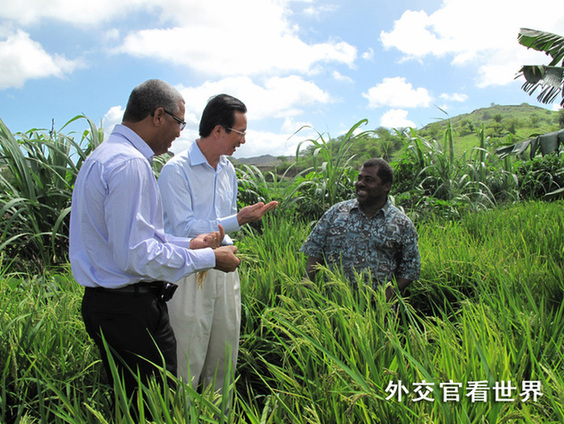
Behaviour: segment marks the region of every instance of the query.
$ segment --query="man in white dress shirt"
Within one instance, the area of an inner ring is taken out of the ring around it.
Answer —
[[[202,114],[199,130],[200,137],[185,151],[172,158],[162,169],[159,179],[165,219],[165,230],[177,236],[189,237],[215,230],[220,223],[227,233],[239,230],[243,224],[260,220],[264,214],[277,206],[277,202],[259,203],[237,210],[237,181],[234,166],[227,160],[245,140],[247,126],[246,107],[241,101],[229,95],[221,94],[210,99]],[[169,303],[171,324],[177,337],[179,375],[187,381],[191,378],[194,387],[201,385],[205,387],[215,381],[215,390],[222,390],[229,359],[235,369],[238,352],[241,302],[239,277],[237,272],[229,273],[211,270],[200,288],[194,275],[185,278],[175,296]],[[233,245],[231,238],[226,234],[224,244]]]

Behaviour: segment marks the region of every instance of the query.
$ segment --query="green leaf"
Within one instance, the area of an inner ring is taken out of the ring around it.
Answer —
[[[522,45],[528,48],[543,52],[552,57],[553,59],[549,66],[554,66],[564,58],[564,37],[559,35],[547,32],[525,28],[521,28],[518,37],[518,42]]]
[[[542,90],[537,99],[540,103],[551,103],[562,91],[562,87],[564,79],[564,60],[564,37],[554,34],[525,28],[521,28],[519,32],[518,39],[519,43],[525,47],[544,52],[548,55],[552,57],[552,61],[547,66],[541,65],[527,65],[522,67],[516,77],[524,77],[526,82],[522,85],[522,89],[531,95],[538,89]],[[560,104],[564,107],[564,97]]]

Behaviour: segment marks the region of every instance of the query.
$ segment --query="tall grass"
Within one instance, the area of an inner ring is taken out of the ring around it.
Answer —
[[[407,130],[401,133],[404,149],[400,158],[394,165],[399,182],[399,194],[396,189],[398,203],[407,209],[412,210],[415,218],[424,218],[430,215],[438,215],[448,218],[459,218],[461,211],[477,211],[491,208],[497,205],[516,201],[520,199],[518,178],[514,171],[510,157],[502,159],[490,152],[489,140],[485,135],[484,127],[477,129],[477,146],[458,157],[454,155],[454,137],[450,122],[447,122],[443,140],[425,139],[414,130]]]
[[[44,267],[65,263],[68,246],[68,226],[72,189],[79,168],[88,155],[103,140],[103,132],[84,116],[76,116],[58,131],[47,132],[34,129],[22,134],[12,134],[0,120],[0,251],[10,258],[15,269],[35,269],[42,273]],[[393,188],[397,204],[410,212],[413,219],[417,220],[436,215],[448,218],[458,218],[464,210],[476,211],[524,198],[535,198],[550,191],[558,195],[561,191],[563,171],[560,161],[532,161],[530,166],[514,166],[510,157],[500,159],[490,152],[491,148],[483,126],[477,133],[479,145],[460,158],[454,154],[455,131],[448,124],[441,140],[427,140],[413,131],[397,132],[404,144],[403,153],[395,164],[396,179]],[[316,137],[301,142],[296,152],[297,160],[313,165],[297,173],[292,166],[281,176],[271,172],[264,173],[254,166],[244,165],[237,169],[239,181],[239,207],[259,201],[278,200],[279,204],[275,214],[292,214],[303,220],[317,220],[328,207],[339,201],[351,198],[358,170],[353,168],[351,152],[355,145],[385,143],[384,138],[371,137],[379,131],[360,131],[366,120],[362,120],[353,125],[338,141],[320,133]],[[61,132],[76,120],[85,120],[89,129],[78,135],[66,135]],[[153,168],[157,176],[166,156],[154,161]],[[308,145],[308,158],[300,157],[300,149]]]
[[[86,119],[90,129],[82,134],[79,141],[60,132],[52,132],[48,133],[35,129],[22,134],[12,134],[0,119],[0,217],[0,251],[4,251],[19,264],[20,269],[26,269],[31,266],[38,270],[50,264],[64,263],[68,244],[68,221],[72,190],[79,168],[88,155],[103,139],[103,132],[84,116],[77,116],[64,125],[61,131],[70,124],[80,119]]]
[[[323,135],[309,141],[315,164],[292,179],[264,173],[253,167],[240,168],[242,202],[281,200],[281,206],[257,227],[247,227],[235,240],[246,259],[240,269],[243,302],[241,345],[235,383],[232,400],[209,392],[199,393],[173,379],[176,387],[160,387],[153,380],[133,399],[127,399],[119,378],[113,391],[107,385],[96,348],[84,330],[80,314],[81,288],[72,280],[65,258],[71,190],[80,164],[104,137],[91,122],[79,141],[64,135],[33,130],[25,134],[12,135],[0,120],[0,172],[2,220],[0,294],[0,423],[131,423],[137,420],[130,412],[133,403],[151,415],[154,422],[311,423],[393,422],[398,423],[549,423],[564,422],[564,376],[562,369],[564,311],[562,306],[564,283],[562,237],[564,222],[561,203],[525,203],[504,208],[486,209],[520,197],[515,164],[491,155],[483,127],[478,133],[479,145],[461,159],[454,155],[453,131],[448,127],[441,141],[424,139],[413,132],[404,134],[405,151],[397,171],[399,185],[408,187],[405,176],[412,175],[411,186],[395,198],[420,217],[418,227],[423,268],[420,280],[409,287],[393,304],[386,303],[382,292],[366,288],[354,293],[340,275],[325,270],[315,284],[302,282],[306,259],[298,252],[314,221],[328,206],[351,195],[355,171],[350,165],[349,150],[363,121],[352,127],[336,150]],[[462,388],[459,401],[442,402],[439,384],[454,381],[466,388],[470,382],[485,380],[490,388],[488,402],[471,402]],[[518,395],[522,381],[540,381],[543,394],[538,400],[522,402]],[[493,400],[493,384],[510,381],[516,386],[513,403]],[[429,394],[434,401],[416,401],[413,384],[424,381],[435,384]],[[410,388],[401,401],[386,389],[400,380]],[[18,274],[5,271],[15,262],[30,273]],[[561,174],[560,161],[555,161],[552,177]],[[62,270],[48,267],[63,263]]]
[[[144,406],[156,422],[301,423],[393,422],[398,423],[555,423],[564,421],[564,375],[562,368],[564,311],[562,304],[564,277],[561,267],[564,254],[561,243],[564,220],[561,202],[524,204],[464,216],[460,223],[439,220],[419,224],[422,271],[421,280],[413,284],[393,303],[385,303],[383,292],[366,288],[354,293],[341,277],[324,270],[324,277],[313,285],[302,283],[305,259],[297,251],[312,227],[291,218],[268,216],[260,234],[252,230],[236,239],[241,251],[255,259],[245,262],[240,269],[243,307],[241,345],[234,392],[228,415],[221,415],[226,400],[211,393],[199,394],[188,389],[166,391],[152,383],[142,390],[140,397],[128,401],[119,385],[112,392],[107,385],[96,348],[83,329],[79,311],[82,289],[72,281],[68,269],[36,277],[4,274],[0,280],[0,327],[2,386],[0,401],[0,421],[10,423],[36,422],[75,423],[135,423],[129,411],[131,402]],[[466,389],[472,381],[486,381],[489,389],[486,402],[470,401]],[[540,381],[542,397],[522,402],[520,395],[522,381]],[[439,384],[451,381],[462,384],[459,401],[444,402]],[[509,382],[517,388],[511,392],[512,402],[495,401],[493,388],[496,382]],[[417,401],[413,383],[435,383],[429,395],[434,401]],[[410,389],[400,400],[387,389],[400,380]]]
[[[111,357],[110,360],[115,386],[111,391],[103,369],[98,350],[85,331],[80,312],[83,289],[70,278],[70,269],[53,272],[40,277],[32,277],[20,274],[7,274],[2,276],[0,291],[2,298],[0,309],[0,367],[2,371],[0,385],[0,423],[119,423],[136,424],[151,416],[151,422],[159,423],[208,421],[213,422],[225,422],[227,418],[222,412],[228,409],[229,396],[220,397],[209,391],[200,394],[184,383],[172,378],[173,388],[163,374],[159,382],[152,378],[131,400],[127,397],[123,382]],[[225,392],[229,393],[231,387],[225,387]]]
[[[299,203],[299,208],[302,216],[318,219],[328,208],[337,202],[351,198],[353,186],[358,170],[353,168],[351,164],[355,156],[349,153],[354,143],[362,140],[366,135],[375,134],[372,130],[360,131],[361,127],[368,122],[364,119],[353,125],[341,138],[336,149],[332,146],[331,139],[319,132],[316,138],[307,139],[299,143],[296,152],[296,160],[298,160],[302,144],[308,144],[312,152],[313,166],[294,179],[299,186],[298,192],[303,198]]]
[[[532,204],[467,216],[460,224],[433,222],[419,228],[423,266],[422,278],[409,289],[393,309],[384,301],[382,293],[352,293],[339,276],[329,274],[326,282],[312,288],[302,286],[300,273],[280,276],[285,290],[262,314],[262,333],[270,348],[257,349],[255,362],[263,362],[261,391],[267,389],[270,422],[369,422],[490,423],[517,420],[521,422],[559,422],[563,419],[560,399],[563,395],[561,361],[563,337],[560,330],[564,322],[562,298],[562,220],[561,205]],[[409,385],[423,380],[434,383],[433,402],[415,402],[413,390],[401,402],[386,398],[388,383],[399,380]],[[488,402],[472,402],[464,389],[470,382],[485,380],[490,388]],[[531,380],[541,382],[543,394],[537,401],[521,402],[521,382]],[[463,384],[459,402],[443,402],[439,384],[451,381]],[[513,402],[494,401],[494,383],[509,382],[517,388],[512,393]],[[549,230],[543,226],[550,215],[555,225]]]
[[[0,309],[0,361],[2,372],[0,385],[1,389],[0,421],[7,423],[20,421],[26,416],[38,418],[49,416],[49,410],[63,405],[58,397],[50,390],[46,390],[47,385],[56,386],[60,391],[80,396],[86,401],[101,390],[99,374],[91,372],[99,360],[92,344],[85,333],[79,311],[80,303],[79,286],[70,283],[66,273],[40,276],[30,276],[14,274],[4,275],[0,287],[1,304]]]

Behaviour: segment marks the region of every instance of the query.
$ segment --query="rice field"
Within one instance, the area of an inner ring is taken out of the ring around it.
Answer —
[[[133,402],[144,404],[156,423],[208,422],[247,423],[564,423],[564,373],[562,369],[564,314],[562,303],[564,279],[562,267],[564,256],[562,202],[529,202],[463,215],[459,221],[435,219],[418,223],[422,264],[421,278],[392,303],[386,303],[382,292],[364,288],[353,292],[340,276],[327,272],[313,286],[302,283],[306,259],[298,252],[312,225],[282,212],[268,217],[260,229],[248,229],[235,240],[246,260],[241,269],[243,305],[240,353],[231,400],[209,393],[198,393],[183,385],[163,391],[149,384]],[[113,390],[107,385],[97,350],[85,331],[80,316],[81,288],[73,281],[68,265],[33,275],[3,273],[0,277],[0,423],[134,423],[120,385]]]

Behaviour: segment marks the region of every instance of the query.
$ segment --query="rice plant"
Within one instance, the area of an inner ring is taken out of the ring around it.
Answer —
[[[342,276],[323,269],[316,284],[302,282],[306,260],[298,251],[311,225],[285,216],[267,216],[260,234],[251,229],[235,239],[246,259],[240,270],[243,302],[241,343],[232,399],[226,399],[209,392],[198,393],[178,382],[168,388],[151,381],[132,399],[128,399],[119,383],[113,388],[108,387],[96,347],[85,332],[80,315],[81,287],[73,281],[68,268],[36,276],[5,273],[0,277],[0,367],[2,374],[0,397],[0,421],[10,423],[136,423],[131,406],[151,416],[152,422],[297,423],[393,422],[398,423],[555,423],[564,421],[564,379],[562,369],[564,310],[562,303],[564,288],[562,236],[564,221],[561,202],[534,202],[465,215],[460,222],[436,220],[418,224],[423,274],[394,302],[386,303],[383,291],[373,291],[370,286],[354,292]],[[471,392],[472,387],[482,390],[483,401]],[[537,392],[522,385],[537,383]],[[228,401],[231,406],[227,414],[222,414]]]
[[[303,286],[299,272],[279,275],[283,287],[276,299],[269,297],[269,307],[255,314],[262,317],[261,336],[268,345],[254,351],[254,369],[260,370],[262,403],[254,402],[255,409],[268,408],[269,422],[395,422],[402,423],[503,422],[513,420],[521,422],[560,422],[561,418],[561,329],[564,311],[561,305],[562,273],[558,265],[562,260],[561,237],[563,228],[561,207],[535,203],[466,216],[462,223],[436,221],[420,226],[423,272],[421,280],[412,286],[396,306],[386,304],[381,293],[353,293],[340,276],[326,272],[327,279],[317,287]],[[522,396],[524,382],[539,384],[543,394],[533,401]],[[410,392],[400,400],[390,396],[389,385],[400,381],[408,385]],[[469,387],[485,381],[487,401],[474,400],[469,395]],[[432,385],[427,400],[415,400],[420,396],[411,385],[424,381]],[[461,385],[456,397],[445,401],[441,385]],[[544,224],[550,215],[554,224],[549,230]],[[290,239],[287,227],[281,239]],[[503,386],[512,396],[503,395]]]
[[[305,259],[298,251],[315,221],[327,207],[352,194],[355,171],[351,166],[350,146],[366,133],[356,134],[363,121],[353,126],[337,147],[323,135],[307,141],[312,147],[313,166],[292,178],[263,173],[250,165],[238,168],[241,202],[281,200],[281,206],[262,220],[260,228],[246,227],[234,238],[244,259],[240,268],[242,295],[242,334],[234,385],[225,389],[232,397],[197,391],[168,375],[146,384],[133,399],[128,399],[118,377],[114,388],[108,386],[97,349],[84,330],[80,315],[81,287],[73,281],[65,257],[70,194],[79,166],[104,137],[91,121],[79,141],[65,134],[32,130],[24,134],[11,134],[0,120],[2,236],[0,243],[0,421],[8,423],[131,423],[150,418],[152,422],[295,423],[500,423],[504,422],[549,423],[564,422],[564,375],[562,369],[564,310],[563,229],[562,201],[515,203],[523,186],[537,190],[533,182],[518,178],[520,166],[492,155],[483,127],[478,132],[478,146],[461,157],[454,156],[454,132],[448,126],[442,140],[426,140],[413,131],[403,133],[405,149],[395,176],[412,176],[410,182],[398,181],[408,194],[397,193],[396,200],[405,203],[417,219],[422,263],[421,278],[392,303],[385,302],[383,291],[364,287],[355,292],[340,274],[324,269],[315,283],[304,281]],[[538,384],[537,391],[525,391],[524,383]],[[560,162],[554,162],[554,176],[560,175]],[[25,267],[29,272],[19,274],[11,271]],[[141,411],[141,419],[131,411]]]

